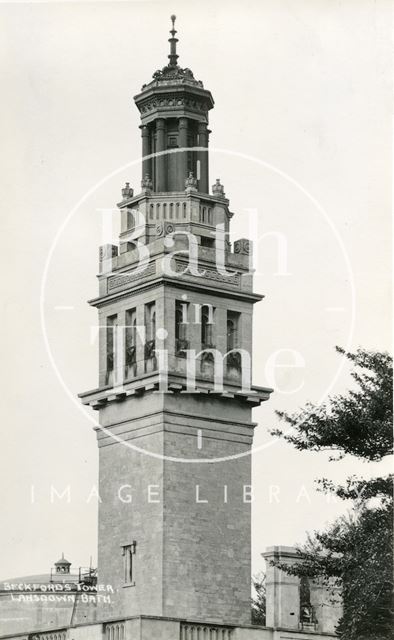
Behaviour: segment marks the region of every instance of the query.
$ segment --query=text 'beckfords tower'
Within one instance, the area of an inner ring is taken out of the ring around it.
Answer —
[[[97,430],[100,472],[98,583],[112,585],[116,592],[101,618],[143,615],[238,624],[250,623],[250,518],[251,448],[253,436],[252,407],[269,398],[270,390],[251,386],[252,308],[261,296],[253,294],[249,242],[243,238],[230,245],[228,238],[231,211],[219,180],[208,194],[208,112],[213,106],[212,96],[189,70],[178,67],[173,17],[168,65],[155,73],[151,82],[134,98],[141,114],[143,161],[141,193],[135,195],[128,184],[122,191],[120,244],[100,247],[99,297],[90,303],[98,309],[100,330],[99,388],[81,395],[83,402],[98,410],[101,428]]]

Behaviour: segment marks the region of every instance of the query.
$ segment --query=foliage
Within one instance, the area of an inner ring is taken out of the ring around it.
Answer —
[[[392,555],[393,525],[392,477],[380,477],[366,480],[354,477],[349,477],[345,485],[336,485],[325,478],[318,481],[319,490],[333,492],[341,499],[353,501],[353,508],[349,514],[338,519],[323,532],[314,532],[303,547],[299,548],[300,563],[295,565],[278,564],[289,574],[316,578],[330,588],[333,598],[340,587],[344,612],[337,628],[338,637],[348,640],[384,640],[392,637],[392,602],[391,597],[393,586]],[[377,461],[392,452],[392,360],[388,354],[359,350],[353,354],[336,348],[356,366],[352,375],[358,387],[347,394],[333,397],[327,404],[319,408],[309,404],[303,411],[293,415],[279,414],[293,428],[291,434],[278,430],[274,431],[298,449],[313,451],[336,450],[339,459],[350,453],[366,461]]]
[[[293,428],[289,434],[279,428],[271,433],[280,436],[300,450],[319,451],[330,450],[337,451],[339,457],[349,454],[371,461],[377,461],[392,452],[392,406],[393,402],[392,387],[392,358],[386,353],[372,352],[359,349],[356,353],[347,353],[338,347],[337,351],[349,359],[356,368],[351,375],[358,386],[356,390],[351,390],[345,395],[333,396],[327,403],[317,407],[310,403],[300,412],[290,415],[278,411],[279,417],[285,421]]]
[[[266,622],[266,580],[264,572],[252,577],[252,583],[255,595],[252,599],[252,624],[264,626]]]

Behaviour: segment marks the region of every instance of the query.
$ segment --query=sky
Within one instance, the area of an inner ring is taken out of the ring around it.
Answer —
[[[301,453],[268,434],[278,423],[276,410],[296,411],[308,401],[321,402],[331,393],[343,393],[351,384],[349,370],[334,350],[336,343],[347,348],[391,349],[390,220],[392,170],[391,71],[391,3],[383,1],[295,0],[200,3],[168,1],[0,3],[0,58],[3,99],[0,104],[3,292],[2,373],[3,394],[0,493],[4,526],[0,532],[0,577],[23,576],[48,570],[63,552],[78,567],[96,561],[97,501],[87,499],[97,480],[97,449],[92,423],[80,407],[76,395],[97,385],[97,345],[90,339],[96,313],[85,302],[95,296],[102,209],[115,208],[125,179],[138,191],[140,142],[139,115],[132,99],[155,70],[167,64],[169,16],[176,13],[181,66],[189,67],[212,93],[216,104],[210,116],[211,141],[210,180],[220,177],[231,203],[233,238],[254,238],[255,289],[266,297],[254,309],[254,383],[276,387],[272,399],[253,412],[257,426],[253,459],[253,572],[263,569],[261,554],[268,545],[302,543],[308,531],[323,527],[349,506],[329,501],[315,490],[314,479],[324,476],[339,481],[351,474],[373,475],[388,465],[366,464],[348,457],[340,462],[329,462],[327,454]],[[70,484],[72,499],[50,502],[51,484],[60,492]]]

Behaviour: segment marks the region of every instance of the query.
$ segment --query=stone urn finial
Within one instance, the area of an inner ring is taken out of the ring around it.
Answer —
[[[216,179],[216,182],[212,187],[213,196],[214,195],[217,197],[225,197],[224,188],[224,186],[220,183],[220,179]]]
[[[130,186],[130,183],[126,181],[124,189],[123,187],[122,190],[122,196],[124,200],[127,199],[128,199],[133,197],[133,190]]]
[[[192,191],[197,191],[197,179],[193,177],[193,172],[190,172],[188,177],[186,178],[185,183],[185,189],[187,192]]]
[[[153,184],[151,179],[150,178],[149,174],[146,174],[144,178],[142,179],[141,183],[141,187],[143,191],[146,191],[151,192],[153,188]]]

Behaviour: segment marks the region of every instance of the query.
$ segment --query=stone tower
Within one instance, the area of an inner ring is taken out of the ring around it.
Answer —
[[[251,539],[250,494],[253,429],[251,409],[269,397],[270,389],[251,387],[252,309],[262,296],[253,293],[249,241],[244,239],[229,243],[230,208],[223,187],[218,179],[209,194],[208,157],[208,114],[214,103],[210,93],[189,69],[179,67],[173,15],[168,65],[153,74],[153,79],[134,99],[141,115],[142,151],[142,183],[138,195],[126,183],[119,206],[121,219],[119,245],[100,246],[99,296],[90,303],[98,309],[100,330],[99,388],[80,395],[81,400],[99,412],[99,520],[98,583],[114,587],[111,604],[102,605],[100,619],[145,615],[232,624],[250,623]]]

